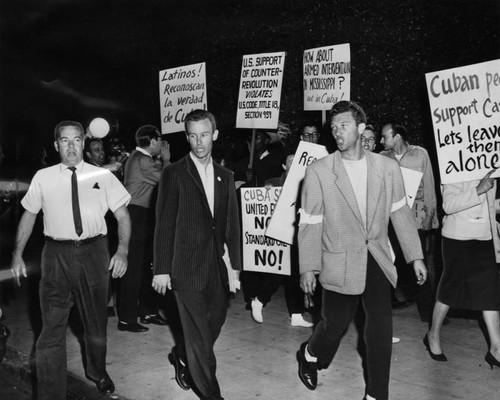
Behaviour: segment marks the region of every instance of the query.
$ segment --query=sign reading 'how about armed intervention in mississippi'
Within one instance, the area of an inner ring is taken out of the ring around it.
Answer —
[[[480,179],[485,176],[487,172],[500,167],[500,59],[487,62],[425,74],[426,80],[440,171],[441,183],[445,184]],[[491,177],[499,177],[500,173],[496,172]]]
[[[308,111],[319,110],[330,110],[333,105],[339,101],[344,100],[350,100],[351,72],[351,67],[350,48],[349,44],[338,45],[304,50],[303,61],[304,110]]]

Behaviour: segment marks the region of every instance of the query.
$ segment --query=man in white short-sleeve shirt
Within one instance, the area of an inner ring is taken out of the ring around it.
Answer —
[[[104,396],[114,392],[115,386],[106,371],[107,296],[109,273],[116,278],[123,276],[127,268],[127,257],[130,232],[130,218],[126,207],[131,197],[118,179],[108,170],[83,162],[84,130],[80,123],[73,121],[61,121],[55,128],[55,149],[59,152],[61,163],[38,171],[33,178],[28,191],[21,203],[25,209],[19,224],[11,268],[19,286],[21,276],[26,277],[26,268],[22,255],[33,228],[38,213],[43,210],[44,233],[46,240],[42,255],[40,290],[40,302],[42,322],[42,330],[36,345],[37,386],[38,400],[66,400],[66,330],[68,317],[73,304],[77,308],[83,325],[86,356],[86,376],[96,383],[97,389]],[[113,212],[118,222],[119,245],[116,252],[110,260],[106,237],[107,229],[104,217],[109,208]]]

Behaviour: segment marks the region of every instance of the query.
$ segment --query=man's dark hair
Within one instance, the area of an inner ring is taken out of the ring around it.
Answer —
[[[366,124],[365,130],[369,130],[373,132],[375,136],[375,139],[378,139],[379,135],[379,134],[374,125],[370,124]]]
[[[209,119],[210,122],[212,127],[212,134],[217,129],[216,127],[216,123],[215,118],[212,113],[206,110],[198,109],[190,112],[186,117],[184,122],[185,130],[186,134],[187,132],[187,123],[190,122],[197,122],[205,119]]]
[[[399,123],[395,122],[390,122],[383,125],[385,126],[389,126],[393,131],[393,137],[394,137],[398,134],[401,136],[402,140],[406,142],[408,138],[408,132],[405,126]]]
[[[152,125],[143,125],[136,131],[135,135],[135,139],[137,146],[142,147],[140,148],[149,146],[152,139],[156,139],[161,137],[161,133],[159,132],[158,128]]]
[[[104,147],[103,141],[99,138],[94,137],[90,137],[85,141],[84,150],[84,154],[85,154],[91,150],[91,144],[95,142],[103,144]]]
[[[302,124],[300,133],[302,134],[303,131],[305,127],[314,127],[318,129],[318,133],[320,133],[321,124],[320,124],[316,121],[311,120],[307,120]]]
[[[68,127],[74,127],[78,129],[81,133],[82,139],[83,137],[84,139],[85,135],[84,129],[82,124],[76,121],[69,120],[65,120],[60,122],[55,126],[54,133],[54,137],[55,141],[57,141],[63,128]]]
[[[366,124],[367,120],[366,115],[362,108],[356,103],[352,101],[340,101],[332,106],[329,115],[329,120],[331,124],[333,117],[339,114],[347,112],[351,112],[355,120],[357,125],[364,123]]]

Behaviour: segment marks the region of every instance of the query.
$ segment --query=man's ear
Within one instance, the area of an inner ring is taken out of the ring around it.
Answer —
[[[216,141],[218,137],[219,131],[216,129],[213,133],[213,141]]]
[[[56,151],[59,152],[58,144],[57,141],[54,141],[54,146]]]
[[[364,123],[360,123],[358,126],[358,133],[361,135],[364,131],[366,127],[366,124]]]

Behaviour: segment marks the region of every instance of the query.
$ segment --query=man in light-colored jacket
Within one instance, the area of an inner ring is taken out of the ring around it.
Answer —
[[[342,101],[334,105],[330,113],[330,124],[338,151],[310,165],[306,171],[302,193],[302,205],[298,238],[301,276],[301,286],[306,293],[314,293],[317,275],[323,287],[323,319],[317,326],[309,342],[303,343],[297,354],[299,365],[299,377],[308,389],[315,390],[317,383],[317,368],[329,364],[335,355],[345,330],[355,314],[359,301],[363,304],[366,315],[365,337],[368,375],[366,399],[387,400],[388,394],[392,341],[391,285],[396,286],[397,274],[391,258],[387,231],[390,218],[408,263],[412,261],[419,284],[425,283],[427,274],[413,214],[407,204],[402,176],[398,164],[389,158],[365,151],[362,147],[361,135],[366,125],[366,115],[359,105],[350,101]]]

